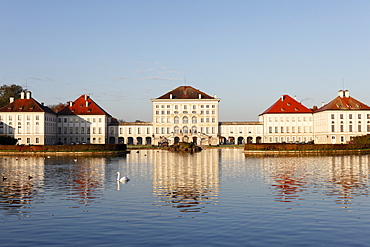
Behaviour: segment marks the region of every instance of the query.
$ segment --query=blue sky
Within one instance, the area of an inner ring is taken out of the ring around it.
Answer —
[[[217,94],[220,99],[220,121],[253,121],[283,94],[294,96],[308,107],[332,100],[340,89],[348,89],[353,97],[370,105],[370,1],[283,1],[228,1],[206,0],[202,1],[120,0],[97,1],[91,0],[82,1],[76,0],[53,1],[47,0],[0,0],[0,84],[18,84],[31,90],[35,99],[48,105],[74,100],[83,94],[90,94],[93,99],[113,116],[126,121],[151,121],[151,100],[181,85],[190,85],[211,95]]]

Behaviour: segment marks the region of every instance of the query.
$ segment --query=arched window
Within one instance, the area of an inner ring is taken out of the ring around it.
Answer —
[[[184,116],[183,119],[183,124],[188,124],[188,117]]]
[[[197,123],[197,117],[193,116],[192,119],[192,123],[195,124]]]
[[[185,126],[183,128],[183,133],[188,133],[188,128],[189,127]]]
[[[194,126],[192,128],[192,133],[197,133],[197,128],[198,127]]]
[[[175,126],[174,129],[174,133],[179,133],[180,131],[178,130],[180,130],[178,126]]]
[[[174,118],[174,122],[175,124],[179,124],[179,117],[177,116],[175,117]]]

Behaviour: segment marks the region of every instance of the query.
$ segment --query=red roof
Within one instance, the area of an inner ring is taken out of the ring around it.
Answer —
[[[69,105],[62,109],[59,113],[59,115],[106,115],[110,116],[110,114],[109,114],[97,104],[87,95],[82,95],[77,99],[73,102],[70,102]]]
[[[312,113],[312,110],[309,109],[288,95],[282,95],[280,99],[278,100],[270,107],[261,114],[259,115],[267,114],[286,113]]]
[[[200,98],[203,99],[213,99],[215,98],[201,91],[190,86],[179,86],[179,87],[157,98],[158,99],[171,99],[172,96],[172,99],[199,99],[199,95],[201,95]]]
[[[344,97],[337,96],[337,97],[332,100],[332,101],[318,109],[316,112],[319,112],[327,110],[370,110],[370,107],[363,103],[349,96],[342,96]]]
[[[54,114],[56,113],[49,108],[41,104],[31,97],[30,99],[24,98],[25,99],[20,98],[5,106],[0,109],[0,112],[42,112]]]

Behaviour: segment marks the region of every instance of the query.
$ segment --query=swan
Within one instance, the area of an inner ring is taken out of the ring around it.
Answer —
[[[120,178],[120,172],[117,172],[117,181],[124,182],[128,182],[130,179],[129,178],[124,176]]]

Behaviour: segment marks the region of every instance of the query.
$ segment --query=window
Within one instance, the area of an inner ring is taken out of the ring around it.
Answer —
[[[333,114],[331,114],[331,119],[335,119],[335,115]]]
[[[363,131],[361,129],[361,125],[359,123],[358,128],[358,132],[359,132]]]
[[[349,119],[352,119],[352,114],[349,114]]]
[[[177,126],[175,126],[174,131],[174,133],[179,133],[180,131],[179,132],[179,127]]]
[[[84,127],[81,127],[81,134],[84,134]]]
[[[343,114],[340,114],[340,119],[343,119]]]
[[[195,133],[197,133],[197,127],[195,126],[192,127],[192,132]]]
[[[129,134],[132,134],[132,128],[129,128],[128,130]]]
[[[64,127],[63,130],[64,130],[64,134],[67,134],[67,127]]]
[[[30,138],[27,138],[26,140],[27,144],[30,144]]]
[[[73,134],[73,127],[70,127],[70,133],[68,134]]]
[[[269,133],[272,133],[272,127],[269,127]]]
[[[18,115],[18,120],[22,120],[22,116],[20,115]]]
[[[275,127],[275,133],[278,133],[278,127]]]
[[[67,123],[67,118],[62,119],[64,120],[64,123]]]
[[[183,117],[183,124],[188,124],[188,117],[184,116],[186,117]]]
[[[284,133],[284,127],[281,127],[281,133]]]
[[[344,132],[344,127],[342,123],[340,126],[340,132]]]
[[[39,138],[36,138],[36,143],[40,143]]]
[[[195,124],[197,123],[197,117],[193,116],[192,119],[192,123]]]
[[[361,114],[358,114],[358,119],[361,119]]]
[[[98,131],[99,129],[99,134],[102,134],[102,128],[100,126],[99,128]]]
[[[349,132],[350,132],[354,131],[352,129],[352,125],[349,125]]]
[[[331,132],[335,132],[335,126],[333,125],[331,125]]]
[[[174,119],[174,123],[177,124],[179,124],[179,117],[176,116]]]

